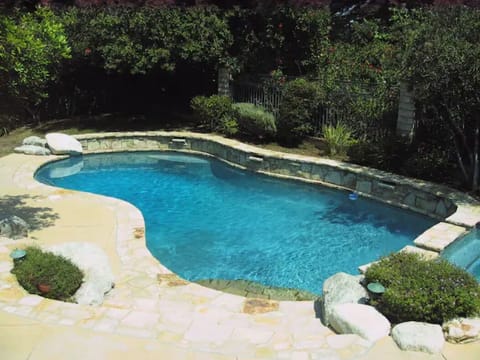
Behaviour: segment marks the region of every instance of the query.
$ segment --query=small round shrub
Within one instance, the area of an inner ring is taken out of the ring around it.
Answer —
[[[315,112],[319,105],[319,91],[317,85],[304,79],[299,78],[287,83],[284,89],[282,101],[279,110],[279,115],[277,121],[277,133],[279,141],[285,145],[294,146],[301,142],[303,138],[310,134],[313,130],[312,120]]]
[[[241,132],[249,136],[261,139],[269,138],[274,136],[276,132],[275,118],[273,114],[267,111],[262,107],[249,103],[237,103],[233,105],[238,125]]]
[[[206,126],[209,131],[216,131],[228,135],[234,135],[238,129],[238,125],[235,119],[232,105],[233,105],[232,101],[229,97],[220,95],[213,95],[208,97],[204,96],[197,96],[192,99],[190,104],[195,116],[199,119],[200,123]]]
[[[75,293],[82,284],[84,274],[78,267],[69,260],[61,256],[49,252],[45,252],[36,247],[26,247],[26,256],[21,260],[16,260],[13,268],[12,273],[16,275],[18,281],[29,293],[34,294],[41,295],[48,298],[65,301],[69,300]],[[50,291],[44,294],[38,289],[38,284],[45,284],[50,286]]]
[[[456,317],[466,317],[475,315],[480,312],[480,285],[472,275],[443,259],[427,260],[417,254],[403,252],[393,254],[382,259],[368,268],[365,275],[366,283],[379,282],[386,287],[385,293],[377,299],[370,300],[372,304],[393,323],[412,321],[426,322],[440,324]]]

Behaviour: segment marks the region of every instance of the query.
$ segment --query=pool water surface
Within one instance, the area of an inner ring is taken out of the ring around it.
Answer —
[[[349,199],[349,193],[315,185],[277,179],[234,168],[213,158],[164,152],[122,153],[95,154],[61,160],[42,167],[35,175],[37,180],[51,185],[115,197],[130,202],[141,211],[145,219],[147,246],[153,256],[175,273],[190,281],[213,278],[230,280],[241,279],[259,282],[266,285],[295,288],[321,293],[322,282],[334,273],[342,271],[357,275],[357,267],[409,245],[420,234],[437,222],[428,217],[361,197],[354,201]]]

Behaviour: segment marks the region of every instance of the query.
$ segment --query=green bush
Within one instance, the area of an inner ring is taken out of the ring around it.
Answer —
[[[267,111],[262,107],[249,103],[237,103],[233,105],[235,111],[235,115],[239,126],[239,130],[247,135],[262,139],[274,136],[276,132],[275,118],[273,114]]]
[[[62,61],[71,57],[64,28],[59,19],[48,7],[38,7],[35,12],[18,13],[14,16],[8,16],[0,12],[0,89],[4,104],[13,103],[17,106],[22,106],[34,120],[38,120],[38,105],[48,97],[48,86],[58,78]]]
[[[345,156],[349,147],[357,141],[353,137],[352,132],[347,126],[339,122],[336,126],[328,125],[323,127],[323,137],[326,142],[328,149],[329,154],[333,156]]]
[[[318,107],[319,103],[319,94],[318,89],[315,83],[299,78],[287,83],[285,86],[283,97],[279,110],[279,116],[277,122],[277,132],[279,141],[287,145],[293,146],[298,144],[302,139],[313,131],[312,120],[314,113]]]
[[[410,156],[411,150],[409,145],[402,138],[392,137],[388,137],[375,142],[370,140],[362,140],[355,143],[347,150],[350,161],[357,164],[365,166],[370,166],[378,169],[395,172],[403,172],[405,160]]]
[[[403,166],[403,169],[406,175],[413,177],[436,181],[439,179],[444,179],[453,178],[452,171],[456,171],[456,164],[451,162],[446,146],[438,145],[424,143],[418,145],[415,152],[412,153],[405,162]]]
[[[80,269],[69,260],[61,256],[56,255],[50,252],[45,252],[36,247],[27,247],[25,259],[20,260],[16,260],[12,273],[16,275],[18,281],[29,293],[41,295],[48,298],[65,301],[71,298],[82,284],[84,274]],[[39,284],[46,284],[51,287],[50,291],[44,294],[37,288]]]
[[[232,100],[228,96],[215,95],[209,96],[211,97],[199,96],[194,97],[191,101],[191,107],[194,113],[198,118],[201,123],[207,127],[209,131],[217,131],[227,135],[234,135],[238,130],[238,125],[234,117],[232,104]]]
[[[370,302],[393,323],[398,323],[408,321],[416,321],[440,324],[455,317],[465,317],[475,315],[480,312],[480,285],[472,275],[442,259],[426,260],[417,254],[401,252],[386,257],[369,267],[365,275],[366,283],[379,282],[386,287],[385,293],[377,299]]]

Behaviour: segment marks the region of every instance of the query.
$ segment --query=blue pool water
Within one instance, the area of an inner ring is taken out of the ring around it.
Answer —
[[[444,250],[441,255],[444,258],[456,265],[466,270],[472,274],[480,281],[480,230],[473,230],[461,239],[457,240],[446,248]]]
[[[142,211],[146,224],[147,245],[152,254],[170,269],[190,281],[211,278],[252,280],[268,285],[297,288],[319,293],[324,279],[341,270],[356,275],[358,266],[370,262],[410,244],[415,237],[435,223],[432,219],[360,197],[352,202],[348,193],[314,185],[276,179],[233,168],[216,159],[161,152],[99,154],[63,160],[40,168],[35,177],[40,181],[57,186],[116,197],[132,203]]]

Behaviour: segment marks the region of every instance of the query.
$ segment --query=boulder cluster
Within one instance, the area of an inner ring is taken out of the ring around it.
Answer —
[[[374,342],[390,334],[400,349],[410,351],[419,351],[433,354],[441,352],[446,340],[453,343],[466,343],[480,340],[480,319],[455,319],[440,325],[413,321],[396,324],[393,328],[389,320],[368,303],[370,295],[363,283],[363,275],[355,276],[344,273],[337,273],[325,281],[323,285],[323,295],[320,300],[320,317],[324,325],[330,326],[334,330],[341,334],[355,334],[370,342]]]
[[[21,146],[15,148],[13,152],[31,155],[79,155],[83,152],[81,143],[73,137],[69,135],[58,133],[49,133],[43,138],[36,136],[31,136],[24,139]]]

